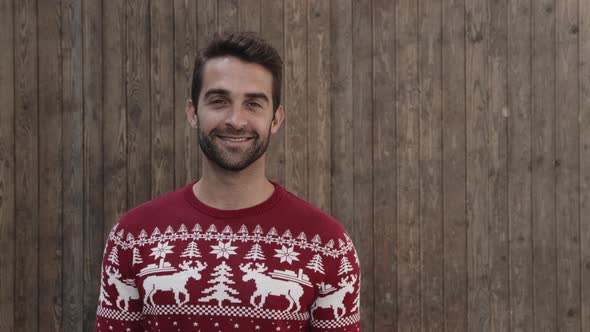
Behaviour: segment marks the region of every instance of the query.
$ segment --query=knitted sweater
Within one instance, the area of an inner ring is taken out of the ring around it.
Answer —
[[[201,331],[205,332],[216,331],[360,331],[359,299],[360,279],[359,262],[352,241],[343,228],[336,220],[286,190],[279,184],[273,182],[275,189],[271,197],[256,206],[237,210],[222,210],[209,207],[197,199],[192,190],[195,181],[174,192],[168,193],[128,211],[115,224],[108,238],[103,259],[100,295],[94,331]]]

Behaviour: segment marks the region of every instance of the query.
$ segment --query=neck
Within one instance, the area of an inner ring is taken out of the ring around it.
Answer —
[[[193,192],[198,199],[205,204],[213,208],[225,210],[233,210],[247,208],[260,204],[269,198],[272,194],[274,190],[273,184],[269,182],[265,175],[265,154],[247,168],[239,172],[232,172],[220,168],[206,159],[203,164],[202,175],[201,179],[193,185]]]

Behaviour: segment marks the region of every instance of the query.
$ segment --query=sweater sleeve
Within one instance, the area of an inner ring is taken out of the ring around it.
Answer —
[[[360,302],[360,284],[361,280],[360,266],[357,253],[349,237],[345,235],[347,241],[347,246],[342,249],[343,254],[336,257],[328,266],[324,283],[321,287],[319,293],[310,310],[312,331],[317,332],[321,331],[338,332],[354,332],[361,331],[359,306]]]
[[[132,269],[132,257],[131,250],[123,245],[122,238],[123,231],[118,229],[120,225],[118,222],[112,229],[106,243],[102,264],[101,275],[101,283],[94,332],[135,332],[144,331],[142,324],[142,304],[137,286],[135,285],[136,279]]]

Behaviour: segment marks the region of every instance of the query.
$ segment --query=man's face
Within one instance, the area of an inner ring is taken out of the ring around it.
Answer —
[[[196,122],[200,147],[206,157],[220,168],[236,172],[242,171],[263,156],[268,146],[271,134],[279,130],[284,114],[281,106],[273,120],[272,89],[272,74],[261,65],[244,62],[234,57],[227,56],[211,59],[204,65],[202,85],[198,102]],[[186,105],[193,110],[186,110],[191,122],[189,111],[194,115],[194,108]]]

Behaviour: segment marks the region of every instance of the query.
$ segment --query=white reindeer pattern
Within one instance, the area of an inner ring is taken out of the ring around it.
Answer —
[[[354,284],[358,278],[353,275],[350,281],[348,277],[341,279],[338,285],[341,287],[338,290],[323,297],[318,297],[311,307],[310,312],[313,318],[313,313],[315,309],[320,308],[332,309],[336,320],[338,320],[346,313],[346,309],[344,305],[344,298],[346,294],[353,293],[354,289]],[[343,310],[341,314],[339,314],[339,310]]]
[[[184,270],[170,275],[156,275],[147,277],[144,281],[143,285],[145,292],[144,303],[148,306],[150,303],[155,306],[155,303],[153,297],[157,291],[170,291],[174,292],[175,301],[180,306],[188,302],[189,300],[189,294],[185,286],[189,279],[200,280],[202,275],[199,272],[205,269],[207,265],[206,263],[202,264],[197,261],[196,263],[197,267],[190,267],[190,261],[184,261],[179,267]],[[181,292],[184,296],[184,300],[180,301],[180,296]]]
[[[256,269],[250,269],[251,263],[246,264],[240,264],[240,270],[245,272],[242,279],[245,281],[254,280],[257,288],[250,299],[250,303],[254,306],[262,308],[268,295],[283,296],[289,301],[289,305],[286,311],[291,311],[294,304],[296,307],[295,313],[301,309],[299,301],[304,292],[302,286],[294,282],[283,280],[279,280],[263,274],[268,269],[262,264],[256,263]],[[256,305],[255,300],[260,295],[260,302]]]
[[[129,300],[136,299],[140,299],[139,294],[137,288],[128,284],[127,284],[120,280],[121,276],[120,272],[116,268],[111,269],[111,266],[107,266],[106,273],[109,277],[107,281],[110,286],[114,284],[117,290],[118,296],[117,300],[115,302],[118,308],[124,311],[128,311],[129,305]],[[121,300],[124,304],[124,306],[121,306]]]

